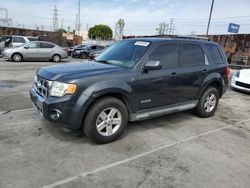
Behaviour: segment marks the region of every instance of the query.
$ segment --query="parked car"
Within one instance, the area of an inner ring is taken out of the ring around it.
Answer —
[[[68,51],[68,56],[71,56],[74,51],[77,50],[84,48],[85,48],[86,45],[75,45],[77,46],[70,47]]]
[[[10,47],[17,47],[21,46],[25,44],[27,44],[34,41],[38,41],[38,37],[33,37],[21,36],[17,36],[13,35],[11,38],[11,42]]]
[[[2,50],[3,52],[4,48],[9,47],[11,43],[11,36],[9,35],[3,35],[0,40],[0,55],[2,55]]]
[[[73,53],[72,51],[72,57],[77,58],[85,59],[89,58],[89,54],[92,52],[96,51],[100,51],[104,49],[105,48],[104,46],[92,45],[86,45],[84,48],[80,49],[75,49]]]
[[[211,117],[216,111],[219,100],[226,91],[228,85],[229,71],[226,57],[221,47],[216,43],[210,41],[185,39],[141,38],[120,41],[110,47],[98,56],[94,61],[73,63],[48,67],[44,67],[37,71],[34,84],[30,92],[31,100],[35,107],[42,115],[47,120],[60,123],[70,129],[82,129],[88,137],[97,143],[107,143],[115,140],[121,135],[125,128],[128,121],[137,121],[191,109],[199,116],[204,118]]]
[[[94,59],[104,51],[104,48],[103,50],[99,50],[95,51],[89,53],[88,58],[89,56],[89,60],[93,60]]]
[[[250,93],[250,69],[242,69],[244,70],[240,70],[236,71],[232,78],[231,83],[231,87],[237,90],[239,90],[243,91],[248,92]]]
[[[48,42],[36,41],[38,42],[32,42],[19,47],[13,48],[6,48],[2,53],[4,58],[10,60],[12,60],[16,62],[19,62],[23,60],[51,60],[55,62],[60,62],[60,60],[68,57],[68,55],[66,51],[61,47],[55,44]]]
[[[105,45],[107,46],[103,49],[97,50],[90,52],[88,56],[89,58],[89,60],[93,60],[94,59],[98,56],[106,49],[112,45],[112,44],[108,45]]]

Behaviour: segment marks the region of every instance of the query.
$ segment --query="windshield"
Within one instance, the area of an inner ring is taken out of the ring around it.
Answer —
[[[150,44],[150,42],[139,41],[129,40],[124,40],[126,41],[121,41],[116,43],[108,48],[95,59],[97,62],[101,62],[111,64],[127,67],[131,67],[135,65],[141,58],[148,48]]]

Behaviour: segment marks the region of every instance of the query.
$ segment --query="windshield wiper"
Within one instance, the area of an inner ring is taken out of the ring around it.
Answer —
[[[113,64],[109,62],[110,61],[102,60],[94,60],[97,62],[107,64]]]

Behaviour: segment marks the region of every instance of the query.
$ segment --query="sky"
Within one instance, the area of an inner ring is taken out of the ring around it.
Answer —
[[[119,18],[125,19],[125,24],[124,35],[153,35],[157,33],[156,28],[159,27],[159,23],[164,22],[169,24],[172,17],[175,28],[175,34],[182,35],[188,35],[192,32],[199,34],[205,34],[206,30],[209,13],[212,0],[81,0],[81,29],[86,30],[87,26],[90,27],[96,24],[107,24],[113,29],[115,28],[115,24]],[[0,8],[7,8],[9,12],[9,17],[11,17],[13,21],[13,26],[20,24],[20,27],[35,28],[36,24],[40,28],[42,24],[46,30],[52,30],[53,16],[53,9],[55,4],[58,8],[59,26],[61,26],[62,19],[64,19],[63,25],[66,30],[69,26],[72,31],[75,27],[76,14],[78,7],[78,0],[0,0]],[[240,29],[239,33],[250,33],[250,0],[215,0],[210,29],[209,34],[226,34],[228,25],[230,23],[240,24]]]

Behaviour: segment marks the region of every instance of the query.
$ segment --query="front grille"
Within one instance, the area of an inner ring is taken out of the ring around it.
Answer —
[[[235,84],[242,87],[247,88],[249,88],[250,90],[250,84],[247,84],[242,82],[236,81],[236,83]]]
[[[50,85],[50,81],[47,80],[38,75],[37,76],[34,83],[34,87],[37,93],[44,97],[47,97],[48,95],[48,93]]]

